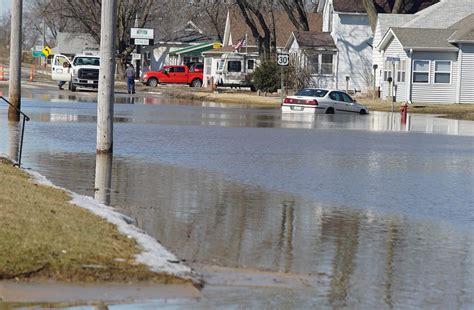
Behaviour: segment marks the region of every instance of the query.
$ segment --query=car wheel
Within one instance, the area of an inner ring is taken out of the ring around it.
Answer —
[[[367,114],[367,111],[365,109],[361,109],[359,112],[359,114],[363,115]]]
[[[202,81],[199,79],[194,79],[191,84],[191,87],[201,87],[202,85]]]
[[[158,79],[154,78],[150,78],[147,83],[149,85],[147,86],[156,87],[159,83]]]
[[[328,114],[334,114],[334,109],[332,107],[328,107],[330,108],[327,108],[325,113]]]
[[[254,92],[256,91],[256,87],[253,85],[251,85],[250,88],[251,91]]]
[[[74,92],[76,91],[76,87],[71,81],[70,85],[70,89],[73,93]]]

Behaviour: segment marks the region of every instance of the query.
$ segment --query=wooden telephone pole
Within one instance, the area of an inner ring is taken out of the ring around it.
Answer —
[[[97,154],[107,154],[113,152],[113,128],[114,104],[115,60],[115,45],[116,31],[117,9],[117,0],[103,0],[101,10],[101,30],[100,53],[100,66],[98,92],[97,123]]]
[[[8,119],[11,121],[20,121],[20,115],[19,111],[21,107],[21,73],[22,29],[22,0],[12,0],[11,17],[10,51],[10,66],[9,89],[9,100],[13,107],[9,105],[8,114]]]

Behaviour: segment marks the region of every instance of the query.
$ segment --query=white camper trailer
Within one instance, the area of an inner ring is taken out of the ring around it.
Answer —
[[[224,53],[221,58],[218,65],[216,84],[217,86],[232,87],[250,87],[253,91],[255,88],[252,82],[252,75],[255,69],[259,64],[258,56],[241,53]]]

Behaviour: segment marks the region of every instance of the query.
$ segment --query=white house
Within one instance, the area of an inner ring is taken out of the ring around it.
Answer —
[[[386,61],[383,68],[382,97],[401,101],[428,103],[474,103],[474,12],[448,27],[442,28],[398,27],[390,28],[382,39],[377,48],[382,52]],[[393,76],[392,83],[388,78]]]
[[[142,67],[146,70],[160,70],[164,65],[175,64],[181,64],[202,61],[201,53],[193,53],[206,44],[211,46],[216,40],[215,36],[206,33],[190,20],[180,29],[168,37],[163,38],[154,45],[142,47],[141,51],[142,59]]]
[[[309,86],[329,88],[336,88],[336,66],[334,62],[337,56],[337,49],[333,39],[330,33],[326,32],[296,31],[291,34],[285,48],[290,54],[290,58],[307,71],[304,73],[312,77],[312,85],[307,85]]]
[[[208,85],[211,78],[215,81],[217,80],[217,66],[222,57],[234,53],[234,49],[232,46],[242,39],[246,39],[246,44],[240,48],[240,54],[244,55],[247,62],[246,66],[253,66],[259,64],[258,44],[253,36],[250,28],[239,10],[228,10],[223,39],[223,45],[221,49],[210,50],[203,53],[204,59],[204,86]],[[267,14],[264,19],[270,24],[270,21],[275,24],[275,38],[277,50],[283,50],[291,33],[297,29],[284,11],[274,11],[273,15]],[[321,15],[316,13],[307,13],[310,29],[319,31],[321,28]],[[259,31],[264,32],[260,28]],[[311,1],[307,3],[310,5]]]
[[[385,14],[380,15],[374,40],[375,46],[373,56],[374,64],[378,64],[377,81],[381,89],[381,97],[385,99],[393,99],[397,101],[445,103],[474,103],[474,50],[474,41],[472,35],[474,24],[474,0],[440,0],[442,1],[420,12],[403,17],[386,18]]]
[[[470,14],[474,12],[474,0],[441,0],[441,1],[429,7],[414,14],[378,14],[377,25],[374,34],[373,65],[377,66],[375,77],[376,87],[381,87],[382,94],[387,95],[389,84],[386,79],[393,74],[391,72],[394,68],[397,72],[399,66],[405,67],[408,65],[397,61],[393,64],[384,57],[383,53],[378,47],[380,43],[390,27],[395,28],[415,28],[442,29],[447,28],[460,21]],[[393,59],[390,55],[388,55],[389,59]]]
[[[323,20],[322,27],[322,31],[330,33],[333,38],[338,51],[334,58],[335,78],[335,88],[344,89],[347,87],[351,90],[361,91],[365,91],[369,88],[372,78],[372,31],[362,0],[319,0],[318,12],[322,14]]]
[[[59,32],[57,35],[57,43],[53,50],[53,54],[61,54],[72,57],[77,54],[81,54],[90,51],[99,52],[99,44],[95,40],[90,34],[82,33],[73,33]]]

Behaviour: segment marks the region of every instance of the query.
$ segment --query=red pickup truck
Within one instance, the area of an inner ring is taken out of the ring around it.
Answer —
[[[158,71],[148,71],[143,74],[141,81],[144,84],[150,86],[155,87],[159,84],[187,84],[193,87],[201,87],[203,79],[203,72],[191,72],[187,66],[181,65],[172,65],[170,66],[165,66],[162,70]]]

